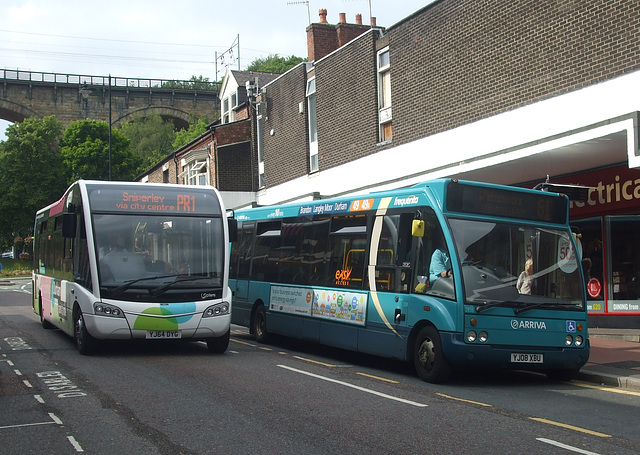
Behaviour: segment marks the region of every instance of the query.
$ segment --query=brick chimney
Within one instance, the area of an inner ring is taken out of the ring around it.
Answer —
[[[362,17],[360,14],[356,15],[356,24],[351,24],[347,23],[346,14],[340,12],[338,24],[334,25],[328,23],[326,18],[327,14],[327,9],[319,9],[319,23],[313,23],[307,27],[308,61],[312,62],[320,59],[369,30],[372,26],[362,25]],[[371,18],[373,26],[375,24],[375,18]]]
[[[311,62],[319,59],[327,55],[338,47],[337,42],[337,37],[335,27],[327,22],[327,9],[319,9],[319,15],[320,19],[319,23],[313,23],[307,27],[308,62]]]
[[[326,17],[327,15],[327,10],[325,9],[320,9],[319,11],[320,23],[327,23]]]

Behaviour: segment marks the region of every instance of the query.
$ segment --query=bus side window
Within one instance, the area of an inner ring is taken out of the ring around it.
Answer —
[[[328,250],[330,254],[328,263],[329,267],[326,285],[362,289],[365,274],[367,235],[367,216],[363,215],[336,216],[331,219],[331,226],[329,235]]]
[[[238,228],[237,237],[233,244],[231,251],[230,266],[230,278],[246,279],[249,278],[253,240],[254,228],[254,222],[246,222],[242,224],[239,223]]]
[[[313,285],[325,283],[326,270],[327,260],[330,255],[330,251],[328,245],[328,241],[330,222],[330,218],[325,214],[320,216],[316,216],[305,222],[302,233],[303,237],[302,241],[301,250],[304,260],[308,265],[308,283]]]
[[[89,251],[87,243],[86,228],[85,228],[83,216],[79,215],[78,218],[78,230],[79,234],[76,241],[77,249],[77,253],[74,258],[74,278],[77,283],[90,290],[92,289],[91,277],[89,259]]]
[[[253,256],[251,274],[253,279],[261,281],[272,281],[277,282],[279,278],[279,274],[281,247],[281,221],[270,221],[266,222],[259,222],[257,225],[257,230]]]

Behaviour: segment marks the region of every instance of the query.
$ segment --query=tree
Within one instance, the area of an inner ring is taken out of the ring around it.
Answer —
[[[249,71],[266,72],[278,74],[282,74],[300,63],[306,61],[304,58],[298,57],[292,55],[287,58],[281,57],[276,54],[271,54],[265,58],[258,58],[251,62],[247,69]]]
[[[87,179],[108,180],[109,174],[109,126],[107,122],[87,119],[71,123],[66,129],[63,135],[61,153],[69,178],[68,182],[71,183],[78,179]],[[140,168],[141,159],[133,154],[129,146],[130,141],[120,129],[112,129],[111,140],[111,158],[112,180],[130,181],[135,179]]]
[[[136,173],[138,175],[156,164],[174,151],[173,143],[176,138],[173,121],[163,121],[162,117],[158,115],[154,115],[146,117],[136,117],[134,120],[123,125],[121,129],[125,136],[129,139],[132,152],[140,159],[141,163],[140,167]]]
[[[196,123],[191,123],[187,131],[183,129],[177,132],[173,145],[174,149],[178,149],[206,132],[207,123],[205,118],[199,118]]]
[[[197,90],[217,90],[219,87],[219,83],[209,81],[209,78],[203,77],[202,75],[198,76],[193,75],[188,81],[179,81],[175,80],[163,82],[161,87],[164,88],[186,89]]]
[[[63,132],[63,128],[53,115],[45,118],[29,118],[20,123],[14,123],[6,129],[6,141],[0,143],[0,188],[2,192],[0,199],[0,243],[3,249],[14,244],[16,239],[23,239],[32,234],[35,212],[60,198],[66,189],[67,181],[60,152],[59,142]]]

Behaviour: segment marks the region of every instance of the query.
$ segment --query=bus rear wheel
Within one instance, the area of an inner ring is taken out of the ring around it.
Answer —
[[[439,383],[444,382],[449,379],[453,371],[451,366],[444,356],[442,348],[441,338],[437,330],[431,326],[426,326],[421,329],[416,338],[413,349],[413,359],[414,367],[420,379],[426,382],[435,383]]]
[[[215,337],[207,338],[206,343],[207,341],[207,346],[210,352],[220,354],[225,352],[228,347],[230,338],[230,329],[226,334],[219,337]]]
[[[257,308],[253,316],[251,324],[252,324],[251,331],[258,342],[262,343],[266,343],[268,340],[268,333],[266,329],[266,311],[264,305],[260,304]]]
[[[81,355],[90,355],[95,351],[97,340],[90,335],[87,330],[82,312],[78,310],[75,318],[74,327],[74,337],[76,341],[77,349]]]

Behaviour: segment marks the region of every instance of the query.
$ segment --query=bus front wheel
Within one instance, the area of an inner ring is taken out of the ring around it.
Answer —
[[[413,349],[413,359],[414,367],[420,379],[426,382],[435,383],[445,382],[451,375],[453,370],[451,366],[444,356],[442,346],[440,335],[435,327],[429,326],[425,326],[419,332],[416,338]]]
[[[261,343],[266,343],[268,340],[268,333],[266,329],[266,311],[264,305],[259,305],[254,314],[252,320],[252,332],[256,340]]]
[[[91,336],[87,330],[82,312],[78,310],[77,314],[75,318],[74,329],[74,336],[76,341],[77,349],[81,355],[88,355],[92,354],[95,350],[96,344],[97,343],[96,339]]]
[[[215,337],[207,338],[206,343],[207,341],[207,346],[210,352],[220,354],[225,352],[228,347],[230,339],[230,329],[226,334],[219,337]]]

